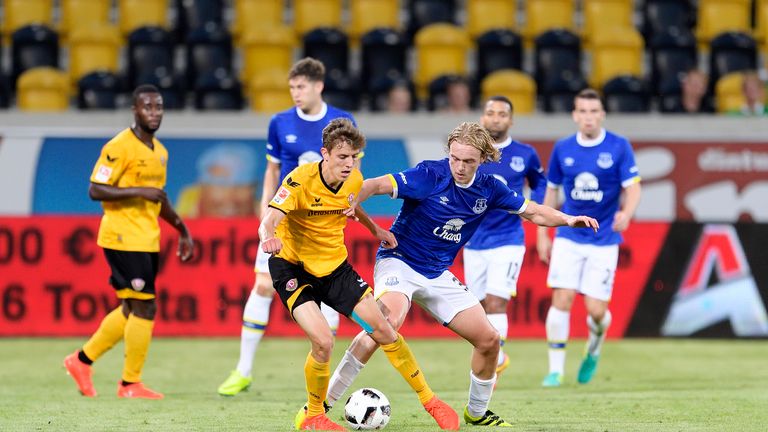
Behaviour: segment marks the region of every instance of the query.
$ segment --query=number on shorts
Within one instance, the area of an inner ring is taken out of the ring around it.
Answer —
[[[507,278],[512,281],[516,280],[519,274],[520,268],[520,264],[517,262],[512,262],[514,263],[510,263],[507,273]]]

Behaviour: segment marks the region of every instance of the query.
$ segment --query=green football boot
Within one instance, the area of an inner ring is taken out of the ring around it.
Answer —
[[[466,423],[470,425],[479,426],[506,427],[513,427],[513,425],[500,418],[500,417],[488,409],[483,416],[477,417],[473,417],[469,414],[467,405],[465,408],[463,416]]]
[[[234,396],[243,391],[247,390],[250,386],[252,381],[252,377],[244,377],[237,370],[233,370],[229,377],[219,386],[218,393],[223,396]]]
[[[589,383],[595,374],[599,358],[599,355],[586,354],[581,363],[578,373],[577,379],[580,384],[584,384]]]

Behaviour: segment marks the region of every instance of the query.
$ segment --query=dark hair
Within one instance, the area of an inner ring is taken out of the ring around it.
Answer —
[[[574,104],[576,99],[590,99],[597,100],[602,102],[602,100],[599,93],[594,89],[590,88],[586,88],[582,90],[577,94],[576,95],[574,99]]]
[[[150,84],[143,84],[136,87],[132,94],[132,100],[134,105],[137,103],[138,99],[141,94],[151,93],[155,93],[159,94],[160,93],[159,89],[155,86]]]
[[[365,138],[362,134],[348,118],[338,118],[331,121],[323,130],[322,135],[323,147],[330,152],[334,147],[342,145],[346,143],[356,150],[364,148],[366,144]]]
[[[514,110],[513,105],[510,99],[505,96],[501,95],[496,95],[489,97],[486,102],[486,104],[489,102],[495,101],[496,102],[500,102],[508,104],[510,108],[510,112],[511,114]]]
[[[317,82],[323,82],[325,77],[325,68],[322,62],[311,57],[305,57],[294,64],[290,70],[288,75],[288,79],[292,79],[299,76],[303,76],[307,78],[308,81]]]

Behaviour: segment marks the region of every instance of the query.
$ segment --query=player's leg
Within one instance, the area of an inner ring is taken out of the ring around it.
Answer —
[[[154,298],[148,299],[128,298],[124,300],[130,310],[124,331],[125,351],[124,367],[121,381],[118,384],[118,397],[127,398],[156,399],[163,399],[163,395],[144,386],[141,380],[142,371],[148,352],[151,340],[157,306]]]
[[[321,312],[325,318],[331,330],[333,335],[335,336],[338,330],[339,324],[339,313],[331,307],[324,303],[320,303],[320,308]]]

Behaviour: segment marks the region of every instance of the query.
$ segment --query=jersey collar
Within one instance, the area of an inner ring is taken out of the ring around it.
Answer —
[[[341,189],[345,182],[341,182],[337,188],[333,188],[327,183],[322,174],[322,165],[324,161],[320,160],[318,164],[318,174],[324,186],[335,195]]]
[[[305,114],[299,107],[295,108],[297,114],[300,119],[307,121],[312,121],[310,122],[318,121],[324,118],[328,110],[327,104],[323,101],[320,112],[317,114],[311,115]]]
[[[576,139],[578,144],[584,147],[594,147],[602,143],[606,136],[606,130],[603,128],[601,128],[600,133],[595,139],[588,139],[583,136],[581,132],[577,132]]]
[[[508,146],[512,143],[512,139],[511,136],[507,136],[507,137],[503,142],[499,143],[494,143],[493,146],[498,150],[500,150],[507,147]]]
[[[454,180],[455,185],[460,188],[465,189],[466,189],[470,188],[473,184],[476,178],[477,174],[477,172],[476,172],[472,179],[471,178],[470,182],[464,185],[458,183]]]

